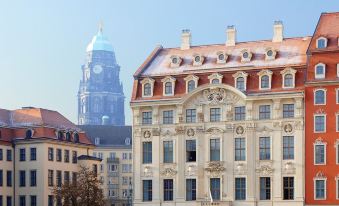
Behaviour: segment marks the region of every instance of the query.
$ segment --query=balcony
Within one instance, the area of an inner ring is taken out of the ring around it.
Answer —
[[[107,158],[107,163],[119,163],[119,158]]]
[[[202,201],[201,204],[201,206],[232,206],[232,202],[230,201],[213,201],[215,202],[207,201]]]

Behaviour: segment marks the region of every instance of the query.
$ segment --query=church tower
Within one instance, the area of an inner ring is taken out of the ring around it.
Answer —
[[[112,44],[108,40],[108,39],[103,33],[102,25],[100,25],[98,33],[94,36],[92,40],[88,45],[86,51],[86,59],[85,64],[81,66],[82,72],[82,78],[80,82],[78,96],[78,121],[79,125],[125,125],[124,106],[124,99],[123,86],[119,79],[120,66],[117,64]]]

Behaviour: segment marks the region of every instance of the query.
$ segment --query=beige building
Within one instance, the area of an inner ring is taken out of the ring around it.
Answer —
[[[86,132],[87,136],[94,142],[96,147],[93,151],[92,155],[103,160],[98,166],[98,173],[102,182],[102,186],[107,202],[107,206],[126,206],[131,205],[132,199],[132,183],[133,185],[132,176],[132,143],[131,126],[122,126],[100,125],[81,125],[80,128]]]
[[[235,26],[228,27],[226,44],[191,46],[191,33],[187,30],[183,31],[181,48],[169,48],[157,47],[136,72],[131,102],[133,113],[133,143],[134,205],[215,205],[256,206],[260,205],[299,206],[304,205],[304,106],[303,80],[306,67],[306,50],[311,38],[283,38],[283,26],[281,22],[274,22],[274,37],[270,40],[237,43]]]
[[[58,112],[44,109],[32,108],[30,107],[11,111],[7,110],[0,110],[0,205],[14,206],[29,205],[44,205],[49,206],[62,204],[61,200],[53,197],[51,191],[54,186],[62,184],[67,181],[74,181],[76,177],[80,165],[91,167],[96,171],[101,159],[89,156],[92,152],[94,146],[82,131]]]

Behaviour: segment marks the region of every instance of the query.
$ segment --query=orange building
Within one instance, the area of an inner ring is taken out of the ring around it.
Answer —
[[[308,61],[307,76],[305,84],[305,116],[306,120],[305,131],[305,172],[305,197],[306,205],[339,205],[339,138],[338,134],[339,130],[339,33],[339,13],[323,13],[320,18],[311,41],[307,52],[308,56]]]

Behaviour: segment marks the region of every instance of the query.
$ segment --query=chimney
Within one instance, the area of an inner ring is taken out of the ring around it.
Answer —
[[[181,42],[181,50],[185,50],[190,49],[191,43],[191,33],[189,29],[184,29],[183,31],[182,29]]]
[[[282,42],[283,40],[283,25],[282,21],[276,21],[274,22],[273,31],[273,37],[272,42]]]
[[[236,30],[234,25],[230,25],[232,26],[228,26],[226,32],[227,39],[226,40],[226,46],[235,46],[236,40]]]

